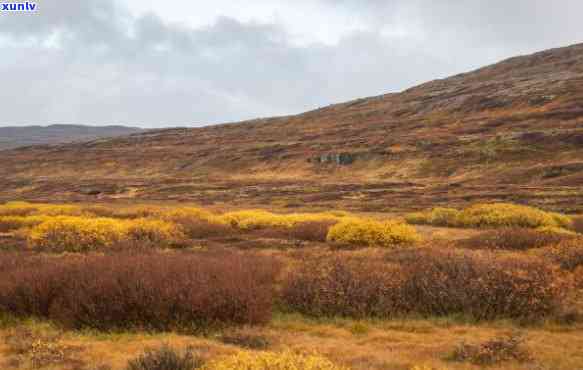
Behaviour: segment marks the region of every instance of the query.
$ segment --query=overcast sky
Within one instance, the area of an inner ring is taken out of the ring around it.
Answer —
[[[146,127],[191,126],[294,113],[356,98],[398,91],[426,81],[477,68],[514,55],[583,42],[583,0],[212,0],[38,0],[35,14],[0,13],[0,126],[65,123],[101,125],[122,124]]]

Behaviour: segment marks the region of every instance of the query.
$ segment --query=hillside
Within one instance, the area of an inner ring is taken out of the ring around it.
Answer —
[[[113,137],[131,134],[144,131],[138,128],[121,126],[108,126],[98,127],[79,125],[50,125],[48,126],[0,127],[0,150],[9,149],[25,146],[66,143],[70,142],[91,140],[98,138]]]
[[[0,198],[88,200],[109,199],[187,200],[206,203],[269,204],[285,207],[318,206],[331,202],[348,209],[392,211],[444,204],[455,206],[478,200],[523,202],[561,211],[583,211],[583,44],[513,58],[469,73],[430,82],[405,91],[338,104],[294,116],[271,118],[199,128],[168,129],[82,143],[23,148],[1,152]]]

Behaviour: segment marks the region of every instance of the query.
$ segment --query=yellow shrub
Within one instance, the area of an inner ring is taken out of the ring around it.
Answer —
[[[223,359],[211,362],[203,367],[204,370],[348,370],[347,368],[336,365],[326,358],[316,355],[308,355],[296,354],[290,351],[286,351],[282,353],[266,352],[240,352],[237,354]]]
[[[151,243],[156,243],[162,245],[167,245],[175,243],[185,238],[185,236],[176,224],[162,220],[148,219],[137,219],[135,220],[127,221],[123,222],[125,237],[132,241]]]
[[[49,216],[0,216],[0,232],[9,232],[32,227],[36,226],[49,219]]]
[[[143,218],[153,217],[157,218],[161,216],[164,211],[162,208],[154,206],[146,206],[143,205],[139,206],[135,206],[118,210],[115,210],[113,217],[126,219]]]
[[[309,222],[336,221],[342,218],[331,213],[305,213],[283,214],[276,214],[263,210],[245,210],[227,213],[222,217],[233,226],[243,230],[248,230],[268,228],[290,228],[300,223]]]
[[[0,216],[25,216],[30,215],[36,212],[37,208],[31,204],[26,202],[8,202],[0,206]]]
[[[78,206],[72,205],[58,205],[42,204],[37,205],[38,209],[38,213],[42,215],[53,216],[80,216],[82,213],[82,208]]]
[[[562,214],[553,212],[549,212],[549,214],[553,219],[557,225],[557,226],[565,229],[569,229],[573,228],[573,223],[574,225],[573,219],[569,216]]]
[[[540,227],[535,230],[537,230],[546,233],[552,234],[571,235],[575,236],[577,233],[570,230],[565,229],[561,227],[551,226],[543,226],[545,227]]]
[[[403,222],[397,221],[386,221],[382,222],[370,219],[348,218],[336,224],[329,230],[327,240],[331,242],[338,242],[358,245],[373,246],[381,246],[388,247],[400,244],[405,244],[417,242],[420,238],[415,228]]]
[[[49,216],[66,215],[74,216],[81,215],[82,211],[81,207],[73,205],[65,205],[47,204],[39,203],[35,204],[24,202],[8,202],[0,207],[0,215],[11,216],[43,215]]]
[[[87,217],[103,217],[110,218],[115,217],[116,213],[115,209],[99,205],[91,205],[89,206],[84,206],[81,210],[83,215]]]
[[[534,228],[546,226],[555,227],[559,225],[557,216],[538,209],[526,206],[504,203],[497,203],[493,204],[477,204],[463,210],[460,215],[459,221],[462,226],[473,227],[523,227]]]
[[[456,209],[450,208],[438,208],[431,209],[431,211],[411,213],[405,216],[406,222],[413,224],[427,224],[437,226],[455,226],[459,223],[460,211]]]
[[[573,223],[570,217],[562,214],[545,211],[531,207],[506,203],[495,203],[491,204],[477,204],[460,211],[450,208],[436,208],[430,211],[411,213],[404,217],[410,224],[427,224],[437,226],[462,227],[525,227],[529,228],[550,227],[558,227],[566,229],[571,228]]]
[[[222,224],[228,224],[227,220],[223,217],[212,213],[204,209],[193,207],[181,207],[183,208],[178,208],[167,211],[161,214],[161,218],[178,224],[187,223],[194,219],[197,220],[203,220],[211,223]]]
[[[91,219],[78,217],[64,216],[59,216],[50,219],[35,227],[31,231],[28,237],[29,245],[34,248],[59,251],[63,250],[74,252],[92,250],[110,246],[120,241],[125,237],[126,229],[124,223],[118,220],[103,218],[97,218]]]

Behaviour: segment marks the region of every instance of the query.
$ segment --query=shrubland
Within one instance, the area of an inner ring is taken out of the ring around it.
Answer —
[[[274,296],[273,283],[279,265],[269,258],[248,254],[230,253],[215,255],[142,253],[138,254],[92,255],[74,257],[50,257],[16,254],[0,254],[0,311],[8,312],[17,316],[46,318],[72,328],[93,328],[102,330],[123,329],[173,330],[204,330],[216,326],[266,323],[270,318]]]
[[[500,318],[540,319],[551,315],[561,307],[569,290],[569,281],[559,269],[536,257],[520,256],[498,256],[494,254],[459,250],[422,249],[401,252],[392,260],[381,261],[376,257],[355,259],[333,255],[305,262],[291,273],[282,290],[282,299],[290,308],[309,315],[320,316],[376,317],[389,318],[405,314],[419,314],[425,316],[439,316],[462,314],[481,320]]]
[[[120,209],[112,209],[102,206],[56,206],[17,203],[0,206],[11,210],[16,209],[19,216],[12,215],[0,216],[0,232],[19,232],[26,235],[30,247],[38,250],[80,252],[105,249],[120,245],[127,246],[143,245],[164,247],[181,246],[188,240],[211,238],[258,231],[266,232],[284,239],[319,242],[329,242],[362,246],[392,246],[416,243],[420,239],[414,228],[399,220],[391,220],[379,221],[338,211],[318,213],[303,213],[277,214],[262,210],[243,210],[220,214],[196,207],[165,208],[148,206],[136,206]],[[68,209],[72,215],[63,215]],[[27,215],[21,210],[25,209],[30,211]],[[51,206],[52,211],[45,214]]]

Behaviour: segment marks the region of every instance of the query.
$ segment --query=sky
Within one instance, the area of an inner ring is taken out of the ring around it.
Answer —
[[[583,42],[583,0],[573,0],[212,0],[28,0],[37,5],[36,11],[23,13],[0,12],[0,126],[67,124],[107,125],[120,124],[144,127],[194,126],[297,113],[352,99],[399,91],[430,80],[468,71],[514,56]]]

